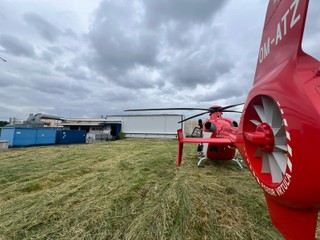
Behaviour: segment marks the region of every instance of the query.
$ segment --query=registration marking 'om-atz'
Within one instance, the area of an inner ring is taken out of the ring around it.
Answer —
[[[271,37],[269,36],[265,42],[261,45],[259,52],[259,63],[261,63],[270,55],[272,46],[277,46],[279,43],[296,24],[300,19],[301,18],[299,13],[297,12],[300,0],[293,0],[292,4],[290,6],[284,14],[279,22],[277,23],[276,27],[275,36]],[[292,13],[291,19],[289,18],[288,17],[289,13]]]

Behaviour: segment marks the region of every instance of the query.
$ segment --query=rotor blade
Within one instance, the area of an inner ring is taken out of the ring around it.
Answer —
[[[275,148],[281,151],[287,152],[288,151],[287,142],[287,138],[285,130],[284,125],[282,125],[281,128],[277,128],[277,130],[273,129],[274,135],[274,140]]]
[[[245,104],[244,103],[240,103],[240,104],[229,105],[224,107],[214,108],[156,108],[138,109],[127,109],[123,111],[160,111],[165,110],[163,111],[170,110],[199,110],[211,112],[230,112],[243,113],[240,111],[233,110],[223,111],[229,108],[241,105]]]
[[[243,113],[241,111],[231,110],[225,110],[221,112],[228,112],[239,113]]]
[[[219,111],[224,111],[226,109],[231,108],[237,106],[243,105],[245,103],[238,103],[240,104],[227,105],[229,106],[221,107],[220,106]]]
[[[272,182],[275,183],[280,183],[282,181],[283,177],[281,169],[276,160],[273,154],[268,154],[269,163],[271,172]]]
[[[270,124],[271,124],[273,116],[275,109],[273,100],[270,98],[269,98],[262,96],[261,98],[265,116],[266,116],[266,122]]]
[[[263,122],[267,122],[267,121],[264,111],[263,107],[260,105],[255,105],[253,106],[257,113],[260,118],[261,121]]]
[[[274,103],[273,117],[272,118],[271,124],[272,128],[281,128],[283,124],[283,120],[281,119],[283,119],[280,111],[276,103]]]
[[[279,130],[275,131],[276,130],[272,130],[274,131],[274,140],[275,148],[278,150],[286,152],[288,151],[287,142],[287,138],[284,127],[283,125]]]
[[[280,145],[286,145],[287,143],[286,138],[284,137],[276,137],[275,136],[274,141],[275,146]]]
[[[267,153],[263,153],[262,158],[262,168],[261,172],[264,173],[269,173],[271,172],[270,167],[268,155]]]
[[[257,126],[262,123],[257,120],[252,119],[252,120],[249,121],[251,122]]]
[[[286,152],[288,151],[288,149],[287,145],[283,144],[278,144],[274,146],[276,147],[275,148],[278,150]]]
[[[6,62],[8,61],[3,58],[1,56],[0,59],[4,61],[5,62]]]
[[[281,128],[280,127],[277,131],[273,130],[274,132],[274,136],[277,137],[286,137],[286,134],[284,125],[282,125]]]
[[[271,126],[274,136],[277,136],[275,135],[279,132],[280,128],[276,128]]]
[[[127,109],[123,111],[160,111],[165,110],[163,111],[170,110],[197,110],[210,111],[210,109],[206,108],[152,108],[148,109]]]
[[[198,114],[194,115],[183,120],[178,122],[179,123],[181,123],[194,118],[205,114],[210,112],[208,111]]]
[[[283,175],[284,174],[285,174],[287,163],[287,158],[284,154],[283,152],[274,152],[272,153]]]

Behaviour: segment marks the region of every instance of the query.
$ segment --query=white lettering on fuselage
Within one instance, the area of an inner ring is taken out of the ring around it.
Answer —
[[[282,182],[280,186],[276,188],[276,192],[278,196],[279,196],[283,195],[288,188],[291,182],[291,175],[290,175],[287,173],[286,173]]]
[[[300,19],[301,18],[299,13],[297,12],[300,0],[293,0],[293,1],[289,8],[284,14],[281,19],[277,24],[276,26],[275,37],[267,37],[265,42],[261,44],[261,47],[260,47],[258,59],[259,63],[261,63],[269,56],[271,52],[272,46],[277,46],[281,41],[287,35],[288,31],[292,29]],[[289,13],[292,13],[291,19],[288,19]]]
[[[261,186],[264,191],[273,196],[276,196],[276,194],[275,190],[267,186],[260,181],[258,182],[260,186]]]
[[[284,194],[289,187],[289,186],[291,182],[291,175],[287,173],[284,176],[283,180],[279,186],[275,188],[269,187],[261,181],[253,169],[250,163],[249,162],[249,167],[252,172],[253,176],[256,180],[257,182],[264,191],[270,195],[275,196],[280,196]]]

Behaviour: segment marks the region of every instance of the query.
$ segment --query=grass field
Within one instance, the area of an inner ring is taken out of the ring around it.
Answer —
[[[196,145],[185,145],[183,166],[179,169],[176,168],[177,141],[173,140],[143,140],[126,139],[110,142],[91,144],[23,148],[10,149],[0,152],[0,239],[162,239],[282,239],[270,220],[262,191],[254,181],[249,171],[239,170],[234,162],[221,162],[205,163],[205,168],[196,168]]]

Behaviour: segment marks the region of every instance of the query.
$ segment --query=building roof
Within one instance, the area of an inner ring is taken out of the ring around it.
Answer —
[[[97,119],[79,118],[71,118],[73,119],[68,119],[65,121],[61,123],[61,125],[66,126],[103,126],[113,124],[121,124],[121,121],[109,121],[105,119]]]

